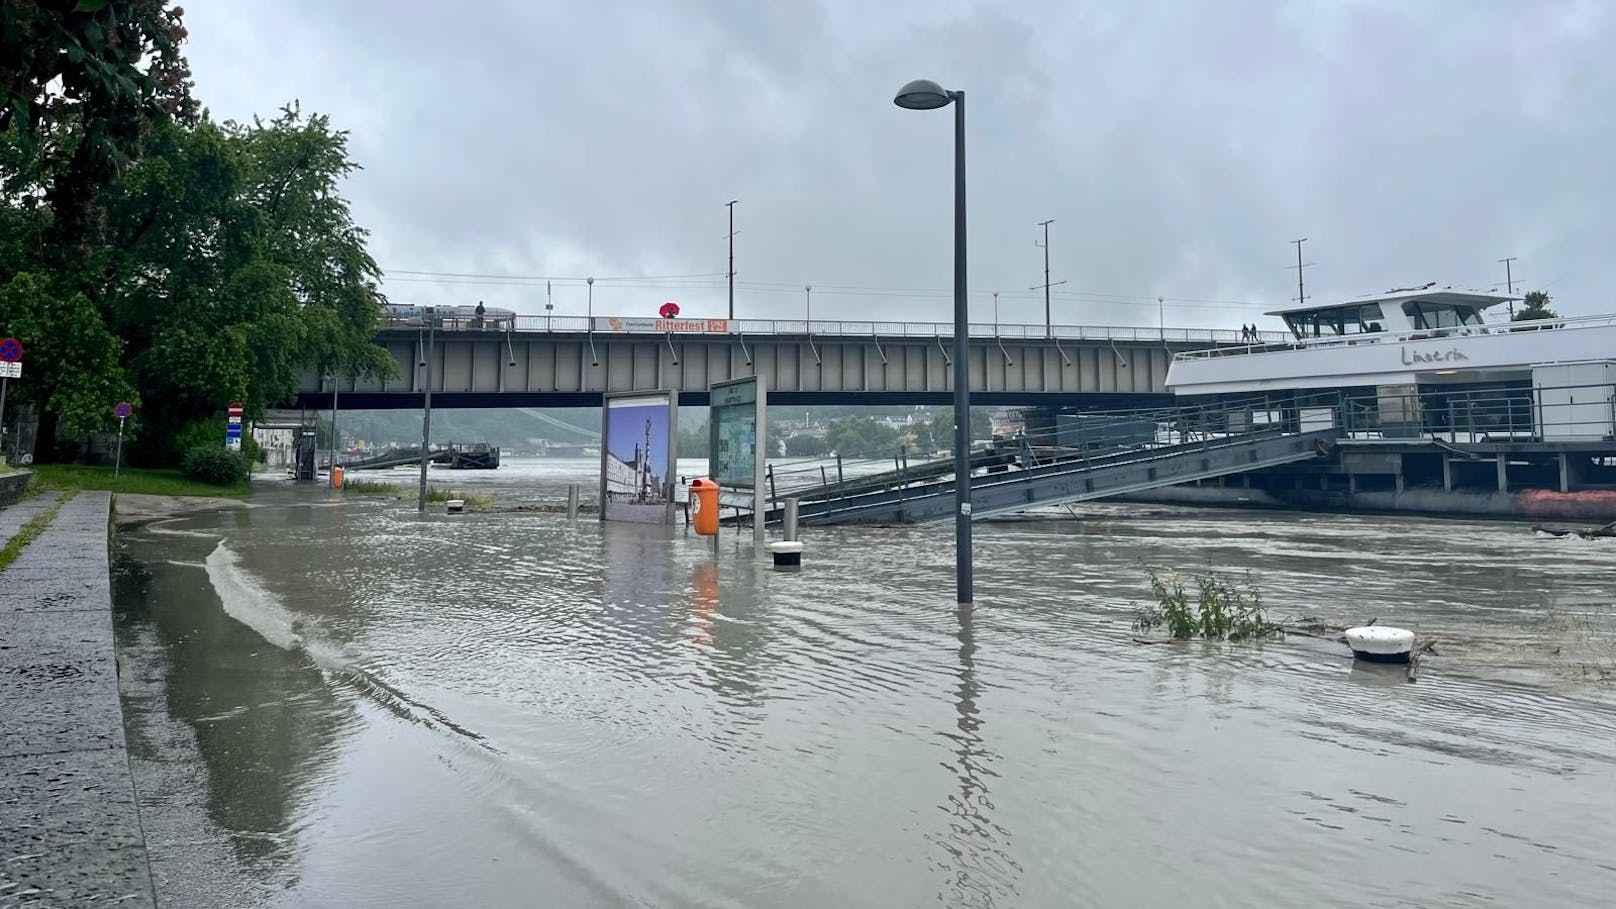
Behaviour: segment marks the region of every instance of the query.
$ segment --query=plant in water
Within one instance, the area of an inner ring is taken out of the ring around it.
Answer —
[[[1241,640],[1265,636],[1280,630],[1277,624],[1269,623],[1262,612],[1260,596],[1248,577],[1241,583],[1215,572],[1194,576],[1195,602],[1192,606],[1182,578],[1175,569],[1164,574],[1154,568],[1146,568],[1147,574],[1156,605],[1144,609],[1137,616],[1133,626],[1141,632],[1164,626],[1173,639],[1187,640],[1199,637],[1210,640]]]

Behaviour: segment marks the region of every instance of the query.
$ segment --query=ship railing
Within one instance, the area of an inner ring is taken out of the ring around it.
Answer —
[[[1174,360],[1194,360],[1282,351],[1409,342],[1523,332],[1598,327],[1616,324],[1616,313],[1593,316],[1536,320],[1491,324],[1457,326],[1398,332],[1372,332],[1333,337],[1297,339],[1286,333],[1264,333],[1263,343],[1224,346],[1174,353]],[[1267,336],[1278,334],[1280,339],[1271,342]]]
[[[1361,441],[1404,441],[1437,440],[1453,444],[1482,444],[1502,442],[1549,442],[1553,441],[1616,442],[1616,383],[1590,383],[1558,386],[1515,386],[1454,390],[1432,387],[1411,393],[1355,396],[1346,401],[1344,431],[1348,438]]]

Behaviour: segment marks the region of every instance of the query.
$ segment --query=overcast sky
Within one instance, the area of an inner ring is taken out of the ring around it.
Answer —
[[[1043,322],[1038,220],[1050,219],[1056,323],[1155,326],[1162,295],[1169,326],[1235,326],[1296,296],[1293,238],[1306,237],[1307,293],[1318,302],[1432,281],[1470,288],[1503,285],[1502,256],[1516,256],[1517,289],[1546,287],[1566,315],[1615,311],[1607,278],[1616,230],[1616,3],[1459,0],[1328,2],[822,2],[818,0],[490,0],[457,4],[416,0],[193,0],[184,4],[197,94],[218,120],[265,114],[294,99],[351,132],[351,153],[364,168],[345,189],[397,302],[476,302],[543,314],[544,282],[428,278],[406,272],[555,277],[556,314],[583,313],[585,275],[596,276],[595,313],[647,316],[668,299],[692,316],[725,314],[726,201],[736,198],[736,316],[800,318],[810,283],[815,318],[948,320],[952,277],[952,112],[896,109],[891,96],[904,81],[923,76],[966,92],[972,320],[989,321],[997,289],[1003,322]]]

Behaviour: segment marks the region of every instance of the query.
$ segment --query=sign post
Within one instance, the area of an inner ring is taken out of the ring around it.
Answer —
[[[114,407],[114,414],[119,420],[118,438],[116,452],[114,480],[119,478],[121,471],[121,453],[125,422],[132,412],[132,407],[127,401],[121,401]]]
[[[232,402],[228,408],[228,416],[225,443],[227,450],[237,450],[241,449],[243,406],[240,402]]]
[[[20,378],[22,368],[21,359],[23,352],[22,344],[16,339],[8,337],[0,341],[0,463],[6,463],[5,445],[6,437],[4,420],[7,385],[10,377]]]

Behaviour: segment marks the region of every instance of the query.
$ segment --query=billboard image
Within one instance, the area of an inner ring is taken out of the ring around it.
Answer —
[[[673,511],[671,497],[676,451],[676,395],[672,391],[607,397],[603,423],[604,435],[602,447],[602,520],[619,520],[649,523],[665,523],[672,520]]]

